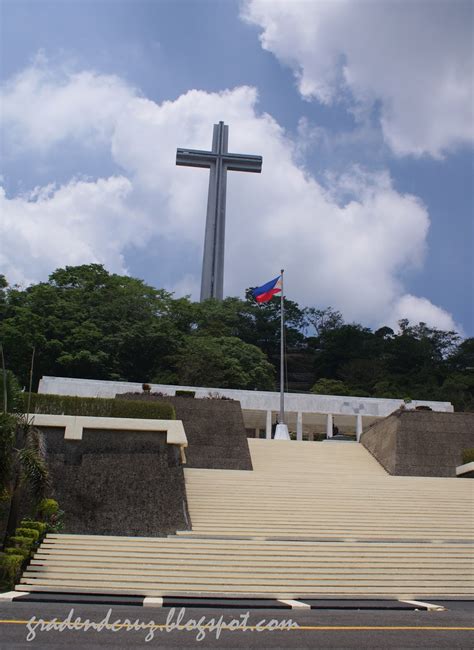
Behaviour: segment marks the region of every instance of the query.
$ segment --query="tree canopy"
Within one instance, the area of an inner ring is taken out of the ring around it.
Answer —
[[[34,385],[45,375],[271,390],[278,386],[280,335],[279,297],[258,305],[248,289],[245,300],[233,297],[196,303],[150,286],[138,279],[110,273],[99,264],[91,264],[55,270],[48,280],[23,289],[9,285],[4,277],[0,275],[0,337],[9,369],[13,371],[23,386],[27,385],[32,352],[35,347]],[[285,300],[286,316],[285,342],[288,353],[288,389],[384,397],[445,400],[452,401],[457,409],[474,410],[474,338],[461,340],[459,334],[401,320],[397,331],[385,326],[374,331],[357,323],[345,323],[341,313],[329,307],[302,307],[290,300]]]

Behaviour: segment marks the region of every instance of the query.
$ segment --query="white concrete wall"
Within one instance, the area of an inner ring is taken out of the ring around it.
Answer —
[[[334,415],[356,415],[382,417],[389,415],[401,405],[403,399],[389,399],[343,396],[334,396],[285,393],[285,410],[289,412],[306,413],[330,413]],[[50,394],[112,398],[117,394],[129,392],[142,392],[142,383],[136,383],[54,377],[45,376],[41,379],[38,392]],[[207,397],[211,395],[225,396],[240,401],[244,410],[279,412],[279,393],[271,392],[170,385],[150,384],[153,392],[159,392],[169,395],[174,395],[176,390],[186,390],[195,391],[197,397]],[[413,400],[410,406],[427,405],[435,411],[446,412],[454,412],[451,402],[444,402]]]

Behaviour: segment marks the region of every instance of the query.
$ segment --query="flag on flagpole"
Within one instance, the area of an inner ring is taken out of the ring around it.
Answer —
[[[252,292],[255,298],[258,303],[263,303],[269,301],[273,296],[281,291],[281,274],[279,276],[259,287],[253,289]]]

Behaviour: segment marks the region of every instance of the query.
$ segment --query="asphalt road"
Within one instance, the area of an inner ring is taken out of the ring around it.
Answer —
[[[443,612],[386,610],[381,611],[327,610],[275,610],[267,609],[251,610],[186,608],[179,623],[193,626],[191,620],[209,624],[223,617],[223,621],[229,623],[234,619],[245,624],[245,629],[227,630],[201,630],[202,640],[198,641],[199,629],[187,630],[173,628],[178,622],[180,608],[148,608],[132,606],[76,605],[49,603],[14,602],[0,604],[0,650],[27,648],[43,649],[76,648],[92,650],[102,648],[182,648],[196,647],[209,648],[310,649],[363,649],[367,648],[430,649],[444,648],[469,650],[474,648],[474,602],[441,603],[448,608]],[[80,616],[82,624],[87,619],[98,624],[105,619],[111,624],[120,619],[117,630],[41,630],[41,620],[50,622],[56,619],[58,624],[67,620],[74,622]],[[153,637],[146,641],[150,628],[127,631],[124,626],[127,620],[147,624],[153,621],[156,625]],[[257,631],[256,627],[263,619],[274,626],[283,625],[290,620],[297,624],[289,629]],[[32,640],[26,640],[29,633]]]

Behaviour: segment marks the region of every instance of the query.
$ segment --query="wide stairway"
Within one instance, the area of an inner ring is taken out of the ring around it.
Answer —
[[[467,479],[400,477],[389,476],[361,444],[346,442],[304,442],[249,440],[254,471],[186,469],[185,474],[192,529],[167,538],[138,538],[68,535],[48,535],[16,589],[28,591],[43,591],[161,596],[166,595],[212,595],[290,598],[307,597],[386,597],[391,598],[474,597],[474,481]]]

